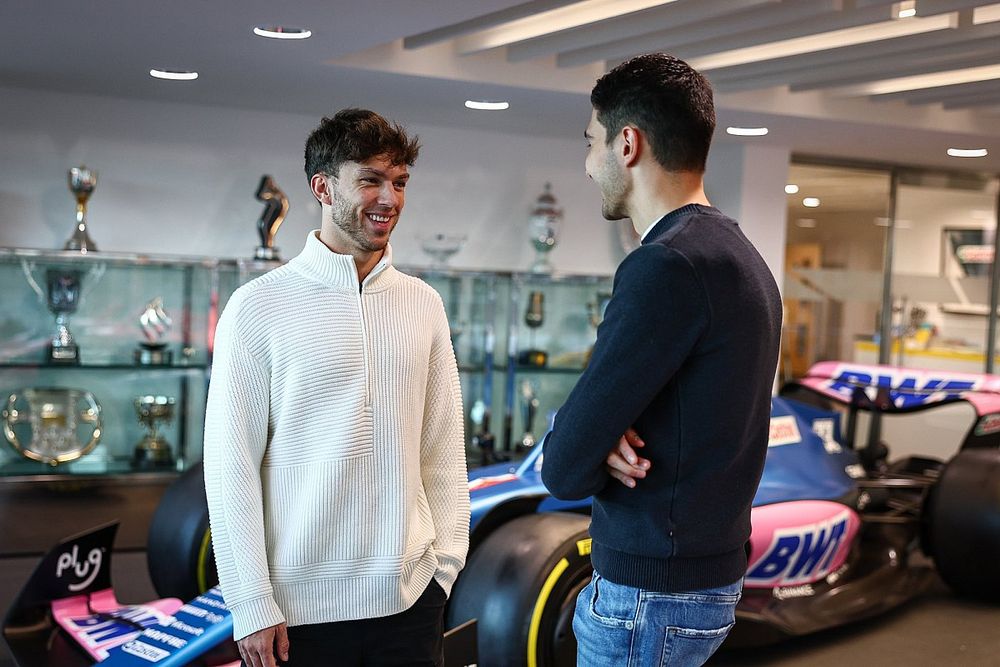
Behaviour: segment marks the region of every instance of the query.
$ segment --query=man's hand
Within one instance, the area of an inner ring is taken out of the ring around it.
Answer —
[[[280,660],[287,661],[288,657],[289,643],[286,624],[282,623],[277,625],[262,629],[241,639],[237,643],[242,659],[248,667],[277,667],[275,652]]]
[[[606,468],[609,474],[631,489],[636,486],[636,480],[644,478],[650,467],[650,461],[640,457],[636,454],[635,449],[646,445],[633,428],[629,428],[620,439],[618,444],[608,455],[606,459]]]

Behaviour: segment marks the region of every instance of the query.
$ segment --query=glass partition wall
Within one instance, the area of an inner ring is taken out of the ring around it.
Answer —
[[[996,367],[996,315],[994,259],[998,213],[998,178],[992,175],[907,169],[833,165],[801,160],[790,165],[788,189],[786,267],[784,286],[785,321],[780,368],[783,380],[802,374],[813,363],[830,360],[886,364],[905,368],[974,373],[993,372]],[[971,407],[962,403],[901,419],[859,420],[857,431],[873,444],[883,440],[893,443],[892,457],[921,454],[945,459],[957,451],[961,435],[972,419]]]

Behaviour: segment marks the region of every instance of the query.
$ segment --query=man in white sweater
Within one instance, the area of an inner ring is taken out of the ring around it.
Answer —
[[[392,268],[389,238],[403,208],[405,187],[420,146],[400,128],[371,111],[348,109],[322,121],[306,142],[305,165],[312,193],[322,206],[322,229],[309,234],[300,256],[235,291],[218,323],[206,420],[204,466],[214,548],[223,594],[234,619],[234,635],[246,665],[274,667],[276,659],[291,665],[440,665],[444,604],[468,551],[469,508],[460,384],[443,303],[433,288]]]

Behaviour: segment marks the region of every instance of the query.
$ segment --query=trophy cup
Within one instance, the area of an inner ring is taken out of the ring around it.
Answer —
[[[26,280],[41,302],[56,316],[55,327],[47,346],[47,362],[54,364],[78,364],[80,360],[78,347],[75,339],[69,328],[69,316],[75,313],[87,294],[100,280],[106,267],[102,262],[92,267],[86,272],[86,282],[82,271],[70,269],[47,269],[44,273],[45,289],[41,286],[35,276],[36,266],[33,262],[22,261],[22,270]],[[84,281],[89,285],[86,289],[81,289]]]
[[[529,293],[528,304],[524,317],[525,325],[531,330],[530,337],[530,347],[520,352],[518,361],[521,366],[546,367],[548,360],[548,354],[543,350],[537,349],[534,344],[535,330],[544,323],[544,293],[536,290]]]
[[[84,390],[60,388],[24,388],[10,394],[2,414],[5,439],[24,457],[53,466],[78,459],[92,450],[100,440],[102,433],[101,408],[92,394]]]
[[[459,252],[467,239],[467,235],[455,234],[434,233],[429,235],[418,237],[421,243],[421,249],[432,257],[431,270],[443,270],[448,268],[448,261],[451,256]]]
[[[534,422],[540,403],[536,395],[535,389],[530,381],[524,380],[521,385],[521,391],[524,425],[525,432],[517,446],[518,450],[521,451],[533,447],[536,443],[536,439],[532,432]]]
[[[139,323],[146,340],[140,342],[139,346],[134,352],[134,361],[140,365],[170,365],[172,361],[172,352],[162,339],[171,327],[172,321],[163,308],[162,298],[158,296],[148,303],[139,317]]]
[[[275,235],[286,216],[289,209],[289,201],[286,195],[276,184],[270,175],[263,175],[254,196],[260,201],[265,202],[265,207],[257,223],[260,245],[256,249],[255,258],[259,260],[280,261],[279,250],[274,244]]]
[[[81,165],[70,169],[68,173],[69,188],[76,198],[76,226],[73,233],[64,246],[64,250],[75,250],[85,253],[92,251],[97,251],[96,245],[88,234],[86,216],[87,203],[96,185],[97,179],[97,172]]]
[[[530,218],[529,229],[532,244],[536,252],[536,257],[530,269],[532,273],[550,273],[553,268],[548,259],[548,254],[556,244],[562,221],[563,211],[557,206],[555,197],[551,193],[551,184],[546,183],[544,192],[538,197]]]
[[[161,395],[147,395],[134,398],[133,404],[139,421],[148,431],[135,446],[133,460],[134,467],[142,469],[157,468],[173,468],[174,460],[170,444],[159,432],[159,422],[170,423],[174,417],[175,409],[175,398]]]

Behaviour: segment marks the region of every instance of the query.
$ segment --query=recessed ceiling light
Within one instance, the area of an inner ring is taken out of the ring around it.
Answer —
[[[786,194],[795,194],[799,192],[799,186],[795,184],[787,184],[784,189]]]
[[[948,155],[954,157],[973,158],[984,157],[988,155],[988,150],[984,148],[968,149],[950,148],[946,151]]]
[[[901,19],[915,17],[917,13],[915,0],[903,0],[903,1],[895,3],[895,17]]]
[[[802,201],[803,206],[811,208],[815,208],[820,206],[820,199],[815,197],[805,197]]]
[[[505,110],[509,108],[509,102],[503,101],[487,101],[465,100],[465,107],[477,110]]]
[[[280,26],[257,26],[253,28],[254,34],[262,37],[274,39],[300,40],[309,38],[312,34],[310,30],[302,28],[295,28]]]
[[[169,80],[184,81],[195,80],[199,76],[197,72],[172,70],[152,69],[148,72],[152,77],[160,79]]]
[[[731,126],[726,129],[727,134],[738,136],[763,136],[768,134],[768,128],[764,127],[735,127]]]

